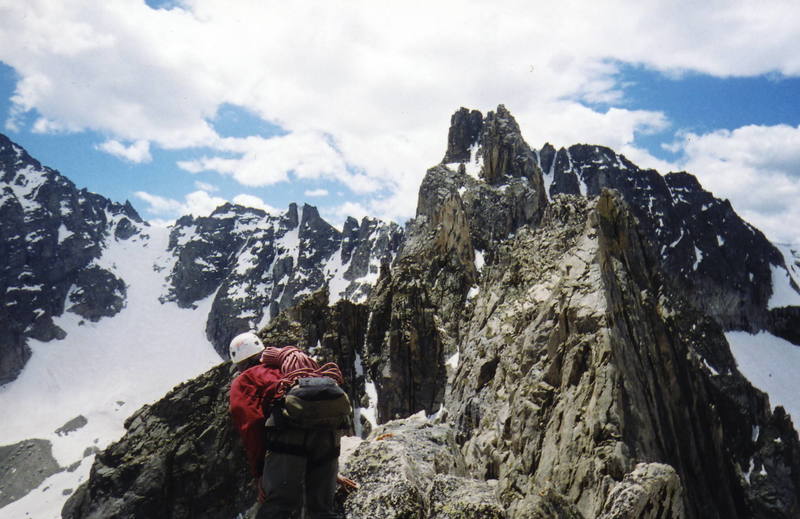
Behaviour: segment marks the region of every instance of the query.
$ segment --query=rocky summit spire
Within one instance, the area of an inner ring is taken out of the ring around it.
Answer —
[[[484,118],[478,110],[471,111],[463,107],[453,114],[448,136],[448,146],[442,164],[450,165],[465,164],[465,172],[478,176],[490,185],[499,185],[504,183],[510,178],[526,178],[536,186],[542,186],[541,173],[535,153],[523,138],[519,126],[511,113],[501,103],[495,111],[490,111]]]
[[[483,125],[483,115],[477,110],[469,110],[466,108],[462,107],[452,115],[450,128],[448,134],[448,146],[442,163],[468,162],[471,157],[471,148],[477,145],[478,141]]]
[[[534,153],[522,137],[519,126],[514,118],[504,105],[498,105],[496,112],[489,112],[486,117],[481,138],[481,153],[484,163],[481,175],[486,182],[493,185],[502,183],[505,177],[527,178],[531,180],[541,176]]]

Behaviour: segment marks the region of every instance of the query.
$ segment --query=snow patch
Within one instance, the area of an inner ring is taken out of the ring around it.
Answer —
[[[669,248],[673,248],[682,240],[684,236],[684,231],[682,227],[680,230],[680,236],[674,241],[669,245]]]
[[[703,258],[703,253],[696,245],[694,248],[695,257],[695,261],[692,270],[696,271],[700,263],[702,262]]]
[[[717,376],[719,375],[719,372],[711,366],[705,358],[703,358],[703,362],[705,366],[712,374],[712,375]]]
[[[476,249],[475,250],[475,256],[474,263],[476,270],[480,272],[482,269],[485,263],[484,253],[482,250]]]
[[[452,356],[447,359],[446,364],[448,366],[455,370],[458,366],[460,358],[460,354],[457,350]]]
[[[369,406],[366,408],[361,408],[361,412],[374,428],[377,426],[377,407],[378,399],[376,387],[374,382],[365,382],[365,390],[369,400]]]
[[[36,170],[32,165],[28,165],[23,169],[18,171],[13,181],[7,183],[6,185],[10,187],[25,213],[31,213],[41,208],[41,206],[35,199],[39,189],[47,181],[44,172]]]
[[[771,270],[772,288],[772,294],[768,303],[768,309],[787,306],[800,306],[800,294],[791,286],[790,281],[793,277],[782,266],[770,265]]]
[[[479,175],[483,167],[483,156],[478,153],[479,149],[479,143],[474,143],[470,148],[470,157],[469,161],[465,165],[465,169],[466,173],[476,179],[479,179]]]
[[[342,263],[342,249],[341,245],[326,263],[323,268],[323,274],[328,284],[329,299],[328,304],[333,305],[342,298],[351,282],[343,277],[349,266],[350,262]]]
[[[792,416],[796,429],[800,419],[800,348],[787,341],[766,332],[751,334],[746,332],[734,331],[725,334],[740,371],[752,384],[768,394],[772,407],[780,405]]]
[[[73,472],[63,471],[52,475],[46,479],[36,488],[20,499],[11,503],[0,509],[0,519],[36,518],[41,519],[60,519],[63,504],[77,487],[88,480],[91,467],[94,460],[94,454],[81,460],[79,465]],[[63,494],[71,490],[67,495]]]
[[[233,272],[239,276],[246,276],[254,267],[258,265],[259,260],[258,256],[254,253],[255,247],[248,242],[240,253],[237,258],[237,264]]]
[[[74,234],[72,231],[68,230],[63,222],[62,222],[58,230],[58,243],[59,245],[65,240]]]
[[[179,232],[177,240],[177,247],[182,247],[189,243],[198,240],[197,226],[193,224],[193,225],[186,227],[182,227]]]
[[[543,175],[545,194],[549,201],[550,199],[550,188],[553,182],[554,178],[555,167],[558,156],[558,150],[554,153],[553,159],[548,172],[544,173]]]

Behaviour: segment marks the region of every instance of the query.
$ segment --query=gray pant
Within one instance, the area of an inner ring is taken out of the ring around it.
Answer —
[[[340,435],[337,431],[323,430],[267,429],[267,451],[261,483],[267,499],[257,514],[257,519],[299,519],[303,517],[304,505],[307,519],[334,519],[338,517],[335,511],[334,496],[336,489],[336,477],[338,473],[338,460]]]

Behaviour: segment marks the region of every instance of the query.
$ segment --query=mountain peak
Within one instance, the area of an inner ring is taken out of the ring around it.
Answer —
[[[466,162],[471,159],[471,149],[477,144],[483,125],[483,116],[479,110],[470,110],[464,107],[462,107],[451,116],[451,122],[448,134],[448,146],[444,157],[441,163],[449,163]]]

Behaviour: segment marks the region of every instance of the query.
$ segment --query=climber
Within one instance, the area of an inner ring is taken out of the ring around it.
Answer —
[[[347,489],[352,489],[352,482],[337,476],[340,438],[351,412],[349,401],[339,385],[342,381],[341,373],[335,364],[330,363],[321,367],[298,348],[288,346],[283,348],[265,347],[255,333],[250,332],[236,336],[230,344],[230,356],[240,373],[231,384],[230,403],[232,419],[242,439],[251,471],[256,480],[261,506],[257,518],[300,518],[304,506],[310,519],[336,518],[334,499],[337,481]],[[317,392],[313,402],[304,408],[302,396]],[[307,414],[298,417],[291,414],[299,409]]]

